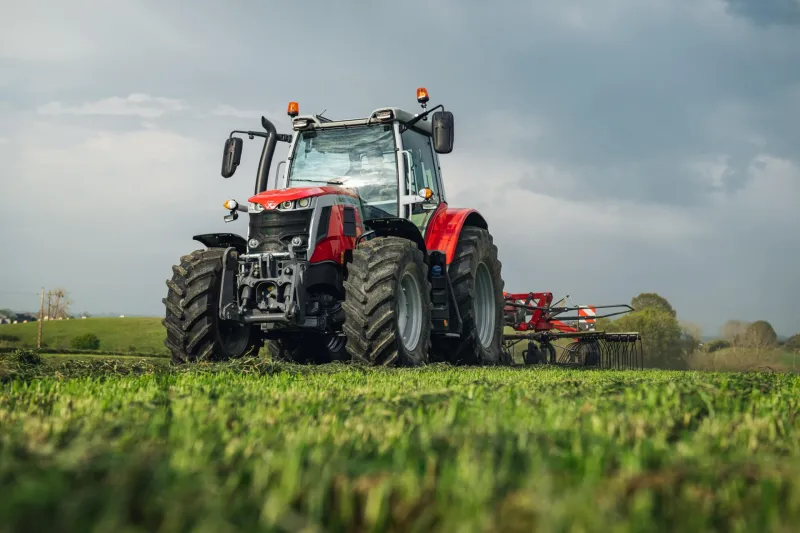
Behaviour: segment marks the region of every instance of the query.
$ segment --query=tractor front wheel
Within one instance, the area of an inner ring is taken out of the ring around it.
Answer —
[[[220,319],[218,312],[218,304],[222,279],[223,257],[224,249],[208,249],[195,251],[182,257],[180,263],[172,267],[173,276],[167,280],[168,294],[162,301],[166,308],[166,315],[162,322],[166,330],[165,344],[170,351],[173,364],[228,360],[258,353],[261,343],[258,331],[248,324]]]
[[[395,237],[378,237],[361,243],[353,252],[344,284],[346,293],[343,305],[345,320],[343,327],[347,337],[346,348],[355,361],[362,361],[374,365],[388,366],[393,365],[414,366],[427,363],[430,344],[431,322],[431,286],[427,276],[427,269],[422,251],[411,240]]]
[[[435,338],[433,347],[434,357],[438,360],[449,361],[455,364],[511,364],[504,355],[502,349],[505,301],[503,294],[504,284],[497,248],[490,233],[485,229],[465,225],[461,231],[453,259],[448,270],[463,324],[460,338]]]

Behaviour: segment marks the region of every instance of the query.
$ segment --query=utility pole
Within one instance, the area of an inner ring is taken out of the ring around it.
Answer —
[[[39,318],[38,333],[37,348],[41,350],[42,338],[43,327],[44,315],[44,288],[42,288],[41,292],[40,313]]]

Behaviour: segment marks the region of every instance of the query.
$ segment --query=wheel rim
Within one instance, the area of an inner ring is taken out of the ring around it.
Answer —
[[[422,302],[420,294],[419,284],[411,272],[406,271],[402,276],[400,282],[400,290],[398,294],[396,307],[398,328],[403,346],[408,350],[414,350],[419,342],[419,339],[422,328]]]
[[[480,263],[477,270],[475,288],[475,320],[479,341],[483,347],[487,347],[491,344],[495,327],[496,314],[495,311],[496,304],[494,292],[494,285],[488,268],[484,263]]]

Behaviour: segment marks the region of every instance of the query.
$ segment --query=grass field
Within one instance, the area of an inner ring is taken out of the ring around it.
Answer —
[[[107,318],[103,317],[64,321],[48,321],[43,324],[43,342],[50,349],[69,349],[71,340],[75,337],[88,333],[93,333],[101,340],[100,349],[109,352],[131,352],[145,354],[169,355],[164,343],[164,328],[159,317],[145,317]],[[38,331],[38,323],[27,323],[25,324],[8,324],[0,325],[0,334],[20,337],[19,345],[30,347],[36,347]]]
[[[312,368],[252,362],[178,370],[143,359],[52,359],[8,362],[17,365],[0,389],[0,531],[42,531],[364,531],[794,531],[800,518],[800,420],[800,377],[787,374],[724,374],[656,371],[636,372],[573,371],[541,368],[468,369],[433,366],[418,370],[380,370],[334,365]]]

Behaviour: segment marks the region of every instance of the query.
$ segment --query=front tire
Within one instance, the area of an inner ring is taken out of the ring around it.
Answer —
[[[498,258],[498,252],[491,235],[486,229],[466,225],[461,231],[453,260],[448,269],[459,310],[463,323],[461,337],[457,339],[447,338],[435,338],[433,346],[434,357],[438,360],[448,361],[454,364],[477,364],[494,365],[502,363],[510,364],[502,349],[505,299],[503,295],[504,283],[501,270],[502,265]]]
[[[259,332],[248,324],[224,320],[219,317],[218,306],[222,277],[224,249],[209,249],[195,251],[181,258],[180,264],[173,266],[173,277],[167,281],[168,295],[162,301],[166,308],[166,315],[162,322],[166,330],[165,344],[170,351],[173,365],[206,361],[223,361],[257,353],[261,345]]]
[[[415,366],[427,363],[430,344],[431,322],[431,286],[427,275],[428,271],[422,251],[411,240],[395,237],[378,237],[364,242],[354,250],[344,285],[346,294],[343,306],[345,317],[343,328],[347,337],[346,348],[354,360],[382,366]]]

